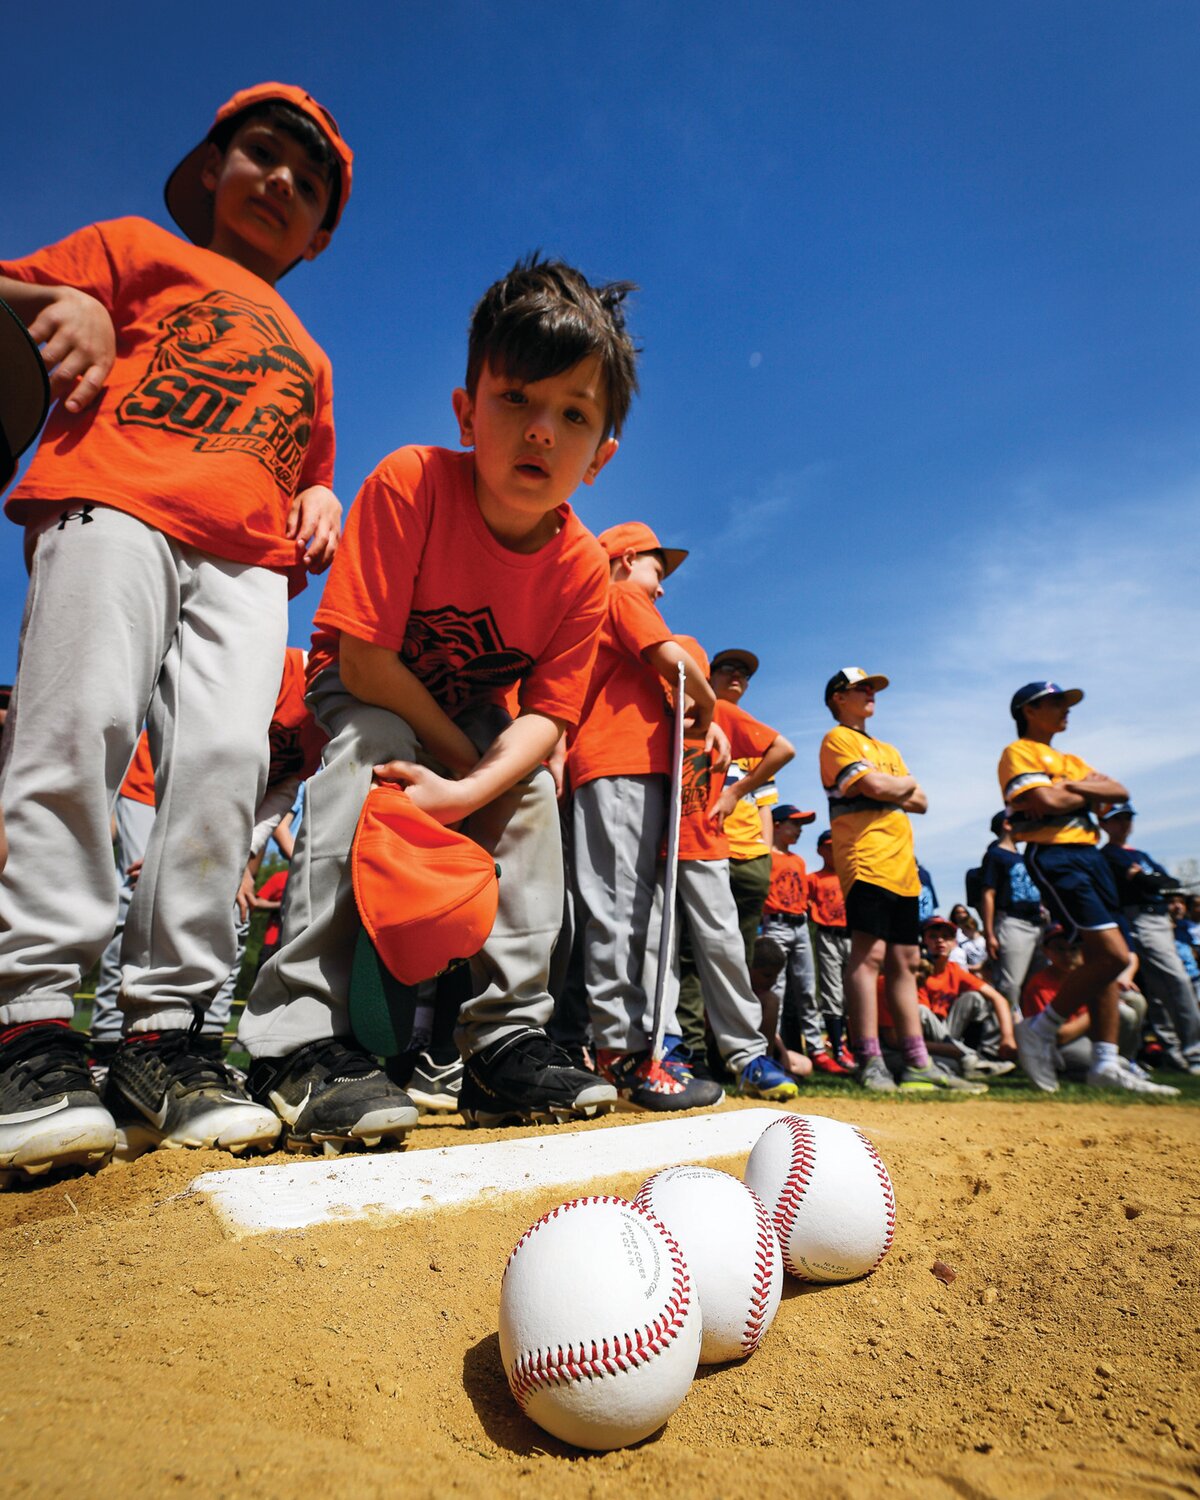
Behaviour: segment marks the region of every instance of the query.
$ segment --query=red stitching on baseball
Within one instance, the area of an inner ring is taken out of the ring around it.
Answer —
[[[791,1160],[773,1216],[774,1227],[779,1241],[785,1266],[792,1275],[801,1280],[810,1279],[793,1264],[788,1245],[790,1234],[806,1194],[815,1162],[815,1139],[806,1119],[799,1116],[787,1115],[773,1123],[768,1130],[784,1127],[790,1136]]]
[[[771,1253],[777,1246],[775,1232],[764,1205],[752,1189],[746,1188],[753,1202],[757,1224],[757,1240],[750,1306],[742,1339],[743,1354],[748,1355],[754,1352],[763,1334],[772,1285],[774,1258]]]
[[[889,1174],[884,1164],[872,1144],[862,1131],[855,1127],[855,1132],[866,1149],[879,1178],[885,1201],[886,1228],[884,1244],[873,1264],[865,1274],[870,1274],[876,1269],[888,1252],[893,1241],[896,1218],[896,1210],[894,1193]]]
[[[511,1392],[523,1411],[530,1396],[541,1388],[620,1373],[641,1366],[670,1346],[679,1335],[690,1310],[691,1290],[689,1273],[679,1246],[661,1222],[643,1206],[608,1194],[572,1199],[548,1212],[524,1233],[510,1255],[505,1274],[515,1255],[540,1228],[568,1209],[591,1204],[615,1204],[635,1209],[654,1225],[666,1239],[672,1267],[672,1284],[664,1311],[650,1323],[632,1333],[619,1334],[588,1345],[572,1345],[528,1351],[519,1356],[507,1374]]]

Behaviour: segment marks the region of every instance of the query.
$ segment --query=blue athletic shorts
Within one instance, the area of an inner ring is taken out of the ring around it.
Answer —
[[[1077,933],[1123,926],[1120,910],[1120,898],[1112,868],[1096,846],[1080,844],[1038,844],[1029,841],[1024,847],[1024,863],[1039,889],[1053,920],[1061,923],[1073,940]]]

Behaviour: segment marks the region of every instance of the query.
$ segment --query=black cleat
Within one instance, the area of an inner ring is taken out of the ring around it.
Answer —
[[[65,1021],[22,1023],[0,1030],[0,1188],[17,1174],[35,1178],[58,1168],[97,1165],[111,1155],[116,1142],[116,1129],[111,1113],[102,1105],[87,1065],[85,1035],[72,1030]]]
[[[232,1070],[216,1059],[191,1030],[173,1030],[127,1037],[111,1058],[104,1097],[117,1123],[117,1157],[129,1160],[152,1148],[220,1148],[238,1154],[249,1149],[270,1149],[279,1134],[279,1121],[273,1112],[252,1101]]]
[[[284,1056],[253,1060],[246,1083],[251,1096],[274,1111],[284,1123],[282,1144],[289,1150],[323,1150],[326,1155],[335,1155],[348,1146],[400,1145],[417,1122],[418,1112],[410,1096],[390,1079],[372,1056],[344,1039],[333,1038],[316,1041]]]
[[[560,1123],[571,1119],[590,1118],[613,1109],[618,1091],[596,1074],[573,1067],[566,1053],[541,1030],[527,1029],[501,1039],[466,1060],[459,1107],[463,1117],[472,1125],[494,1127],[506,1124]]]

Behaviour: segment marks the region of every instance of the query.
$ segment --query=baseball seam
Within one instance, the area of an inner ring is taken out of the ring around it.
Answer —
[[[884,1164],[872,1144],[862,1131],[855,1127],[855,1132],[864,1146],[879,1178],[884,1197],[886,1222],[884,1242],[879,1254],[866,1274],[870,1274],[879,1265],[890,1249],[894,1236],[896,1217],[895,1197],[890,1177]]]
[[[767,1129],[785,1128],[789,1133],[791,1159],[780,1196],[774,1210],[773,1220],[786,1268],[795,1278],[806,1281],[811,1279],[793,1263],[789,1248],[789,1238],[807,1191],[815,1163],[815,1136],[803,1117],[787,1116],[771,1125]]]
[[[773,1278],[774,1258],[772,1251],[778,1248],[775,1230],[763,1204],[756,1193],[747,1188],[754,1205],[757,1227],[757,1239],[753,1279],[751,1289],[751,1300],[742,1340],[743,1354],[748,1355],[754,1352],[762,1338]]]
[[[636,1209],[662,1232],[669,1250],[673,1281],[663,1312],[647,1325],[636,1330],[577,1345],[571,1344],[524,1351],[508,1370],[508,1382],[513,1395],[523,1412],[530,1397],[540,1389],[582,1380],[614,1375],[642,1366],[668,1348],[679,1335],[689,1314],[691,1297],[690,1277],[682,1253],[674,1238],[648,1210],[619,1197],[602,1195],[570,1200],[550,1211],[527,1230],[510,1254],[508,1265],[537,1230],[567,1210],[594,1203],[613,1204]]]

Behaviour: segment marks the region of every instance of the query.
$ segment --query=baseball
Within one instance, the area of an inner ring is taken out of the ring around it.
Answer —
[[[742,1181],[724,1172],[702,1166],[678,1165],[657,1172],[644,1183],[634,1203],[649,1210],[678,1242],[692,1276],[703,1325],[700,1363],[709,1364],[744,1358],[754,1352],[777,1312],[782,1293],[783,1271],[780,1249],[773,1225],[761,1201]]]
[[[548,1432],[579,1447],[605,1450],[636,1443],[658,1429],[678,1407],[696,1374],[701,1340],[701,1315],[686,1262],[675,1240],[649,1212],[622,1198],[599,1196],[571,1200],[550,1211],[527,1230],[511,1253],[502,1279],[499,1327],[500,1350],[510,1389],[523,1411]]]
[[[841,1282],[870,1274],[891,1246],[895,1222],[895,1201],[889,1173],[871,1144],[858,1128],[820,1116],[785,1115],[768,1126],[751,1151],[744,1174],[747,1184],[760,1196],[776,1228],[786,1269],[802,1281]]]

